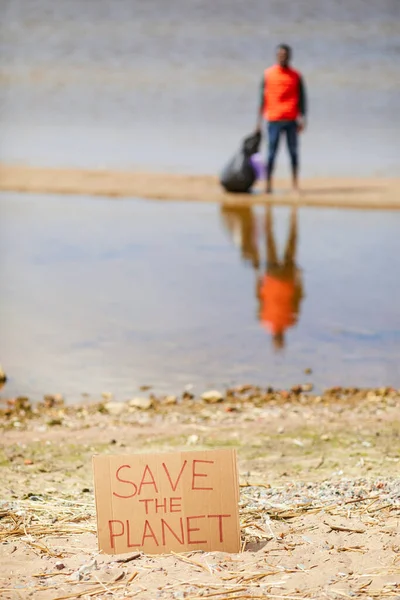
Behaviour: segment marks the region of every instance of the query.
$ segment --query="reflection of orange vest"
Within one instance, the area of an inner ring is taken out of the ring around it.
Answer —
[[[260,292],[262,304],[262,308],[260,317],[263,324],[274,334],[282,332],[295,323],[295,320],[293,312],[294,306],[295,284],[293,280],[282,280],[267,274],[263,280]]]
[[[264,118],[269,121],[290,120],[296,120],[299,114],[299,98],[300,76],[298,72],[290,68],[284,68],[278,65],[266,69],[264,76]]]

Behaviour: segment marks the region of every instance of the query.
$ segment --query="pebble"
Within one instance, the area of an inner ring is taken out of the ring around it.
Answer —
[[[116,416],[117,416],[121,414],[125,411],[126,411],[126,405],[120,402],[109,402],[104,405],[105,410],[111,415]]]
[[[48,394],[44,396],[44,403],[47,408],[50,408],[56,405],[63,405],[64,403],[64,398],[62,394]]]
[[[311,383],[306,383],[302,385],[301,388],[303,392],[309,392],[313,390],[313,384]]]
[[[187,445],[195,445],[197,444],[199,440],[199,436],[195,434],[191,434],[187,439]]]
[[[88,563],[81,566],[78,570],[73,573],[71,577],[73,580],[80,581],[92,571],[97,569],[98,568],[96,559],[93,559],[92,561]]]
[[[223,394],[220,392],[216,390],[211,390],[202,394],[201,398],[206,402],[209,403],[215,403],[222,402],[224,398]]]
[[[153,407],[154,403],[154,402],[151,398],[141,397],[136,397],[132,399],[128,403],[130,407],[135,408],[142,410],[148,410]]]
[[[168,406],[177,404],[178,401],[176,396],[170,395],[164,398],[162,402],[164,405],[168,405]]]
[[[252,503],[255,509],[261,509],[266,506],[271,506],[271,496],[273,496],[273,504],[280,507],[307,504],[318,506],[325,503],[337,502],[340,496],[340,503],[357,498],[365,498],[376,494],[376,489],[379,489],[380,503],[393,503],[400,508],[400,478],[390,478],[368,479],[364,478],[350,479],[342,477],[339,481],[329,480],[317,483],[307,482],[294,482],[286,485],[282,488],[274,489],[246,488],[241,491],[241,503],[245,504]],[[258,494],[254,494],[254,490],[258,490]]]

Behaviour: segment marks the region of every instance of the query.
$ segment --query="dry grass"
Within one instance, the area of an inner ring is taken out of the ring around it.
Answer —
[[[120,416],[111,416],[103,406],[68,407],[52,402],[41,407],[30,406],[26,400],[11,402],[0,415],[4,441],[2,486],[4,503],[0,504],[0,597],[5,599],[66,600],[74,598],[134,598],[152,600],[210,599],[225,600],[260,598],[288,600],[301,599],[360,599],[400,598],[400,491],[396,426],[400,401],[398,392],[388,389],[376,391],[334,390],[323,397],[308,397],[298,391],[265,393],[248,386],[227,392],[225,400],[219,405],[195,404],[165,406],[161,399],[146,413],[125,408]],[[237,555],[198,552],[150,557],[139,553],[121,557],[107,557],[96,550],[95,506],[90,493],[91,483],[90,456],[95,452],[122,452],[134,453],[144,447],[156,451],[180,449],[194,433],[201,448],[237,445],[241,477],[240,512],[243,551]]]
[[[346,533],[358,540],[361,534],[366,538],[369,530],[384,529],[390,518],[400,518],[400,509],[398,503],[381,500],[378,495],[334,503],[271,505],[253,508],[259,501],[259,486],[242,486],[240,505],[240,514],[244,552],[247,546],[258,545],[260,552],[264,543],[273,542],[261,567],[259,558],[233,568],[220,565],[213,554],[200,552],[183,554],[172,553],[172,557],[182,563],[190,577],[164,586],[164,592],[171,591],[171,598],[185,597],[194,600],[208,598],[219,600],[254,598],[295,599],[316,598],[315,590],[302,590],[295,594],[288,595],[269,592],[285,585],[285,579],[281,577],[290,573],[305,576],[313,569],[318,567],[318,556],[314,565],[290,567],[270,563],[269,556],[277,552],[292,553],[298,544],[303,545],[304,534],[315,530],[315,522],[308,524],[307,519],[312,516],[320,515],[320,524],[324,524],[329,531]],[[51,548],[51,539],[87,533],[94,534],[96,530],[94,504],[74,502],[58,499],[52,502],[24,500],[12,505],[4,505],[0,513],[1,524],[0,542],[14,543],[17,539],[39,554],[60,559],[69,554]],[[42,584],[29,589],[34,592],[49,592],[55,600],[68,600],[74,598],[116,598],[141,596],[146,599],[146,587],[137,585],[138,571],[119,571],[113,579],[100,580],[94,569],[90,575],[90,581],[84,582],[71,571],[53,571],[33,574]],[[325,598],[399,598],[399,587],[387,584],[378,591],[370,589],[372,579],[386,575],[400,575],[400,553],[391,565],[377,568],[372,572],[347,575],[340,578],[341,585],[352,581],[351,594],[344,590],[337,589],[325,594]],[[125,567],[128,562],[142,563],[147,577],[156,576],[167,556],[160,556],[149,566],[145,557],[138,553],[113,562]],[[337,553],[367,553],[369,548],[363,543],[337,546]],[[57,595],[56,590],[60,588],[60,583],[53,584],[53,578],[64,583],[70,591],[66,594]],[[200,572],[207,573],[207,582],[196,582],[195,576]],[[15,588],[0,588],[0,594],[6,594]],[[285,531],[276,529],[274,523],[286,525]],[[350,521],[362,523],[362,527],[346,525]],[[177,595],[176,589],[183,593],[187,589],[187,595]],[[53,585],[47,585],[49,579]]]

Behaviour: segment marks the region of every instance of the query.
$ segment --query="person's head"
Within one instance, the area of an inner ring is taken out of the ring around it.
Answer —
[[[285,44],[280,44],[277,48],[276,57],[277,55],[277,63],[282,67],[288,67],[291,61],[292,54],[292,50],[291,47]]]
[[[285,343],[284,333],[283,331],[279,331],[275,333],[274,333],[272,337],[272,341],[274,349],[277,352],[281,351],[284,347]]]

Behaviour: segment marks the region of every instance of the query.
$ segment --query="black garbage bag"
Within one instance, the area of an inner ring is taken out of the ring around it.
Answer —
[[[261,143],[261,133],[257,132],[247,137],[243,140],[239,150],[223,169],[220,178],[220,182],[226,191],[234,193],[248,193],[256,180],[257,176],[251,162],[250,157],[258,151]]]

